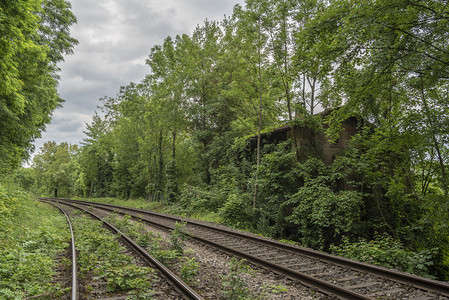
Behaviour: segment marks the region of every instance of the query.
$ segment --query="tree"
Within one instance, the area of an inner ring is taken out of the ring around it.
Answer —
[[[49,195],[57,197],[68,197],[78,192],[77,187],[77,179],[75,175],[79,174],[78,170],[79,166],[77,161],[79,154],[79,149],[77,145],[70,145],[66,143],[62,143],[58,145],[52,141],[44,144],[41,149],[40,153],[33,158],[32,168],[34,169],[35,185],[39,189],[38,193],[45,195]]]
[[[448,207],[447,145],[449,129],[448,125],[447,96],[449,63],[448,8],[444,1],[407,1],[403,0],[366,2],[342,1],[331,1],[330,6],[307,25],[301,36],[308,42],[307,46],[316,59],[324,59],[330,79],[326,88],[328,94],[335,98],[334,106],[344,105],[329,118],[330,131],[335,136],[340,132],[339,122],[352,115],[361,115],[371,124],[367,134],[357,141],[366,148],[358,161],[364,163],[357,168],[363,169],[361,176],[366,176],[366,183],[372,198],[368,203],[375,205],[383,229],[392,235],[408,241],[408,246],[418,248],[439,247],[441,257],[447,256],[447,230],[442,224],[448,219],[435,212],[435,207]]]
[[[83,143],[80,154],[79,161],[83,173],[85,186],[86,190],[82,194],[89,196],[108,196],[111,192],[113,165],[113,161],[112,144],[109,137],[111,130],[107,120],[102,119],[97,113],[94,114],[91,124],[86,124],[86,131],[84,132],[87,136]]]
[[[2,21],[0,28],[0,34],[4,37],[0,42],[0,55],[2,59],[0,71],[0,152],[0,168],[2,172],[17,166],[21,160],[27,157],[27,153],[32,147],[33,140],[40,135],[46,124],[50,122],[51,112],[63,102],[56,92],[57,83],[57,63],[63,59],[63,55],[71,53],[73,46],[78,42],[69,36],[68,29],[76,20],[70,9],[70,2],[59,0],[45,1],[28,0],[19,2],[13,1],[0,3],[0,17]]]
[[[171,201],[175,199],[178,192],[176,157],[177,146],[176,148],[178,133],[183,130],[185,122],[185,113],[183,109],[185,106],[185,92],[184,87],[185,83],[184,74],[182,68],[183,60],[179,56],[180,53],[177,48],[183,38],[178,36],[175,41],[170,37],[166,38],[162,46],[156,46],[151,49],[151,53],[147,63],[151,67],[151,72],[147,77],[147,81],[150,85],[151,95],[152,99],[158,103],[159,111],[163,113],[165,119],[160,123],[161,137],[164,131],[169,130],[171,133],[171,161],[167,166],[167,170],[170,176],[168,194]],[[160,150],[160,161],[163,162],[163,152]],[[162,162],[160,172],[162,173]],[[162,146],[162,141],[160,147]]]
[[[325,107],[330,106],[328,102],[334,99],[328,99],[325,87],[329,84],[329,73],[332,68],[332,64],[328,60],[332,56],[332,52],[327,50],[329,47],[329,41],[325,35],[321,36],[313,36],[312,40],[305,29],[311,21],[324,12],[327,8],[327,1],[319,0],[303,0],[294,4],[290,12],[294,27],[292,35],[295,50],[292,59],[292,63],[296,76],[296,85],[301,103],[306,112],[302,112],[299,108],[299,113],[309,113],[311,116],[319,106]]]
[[[448,7],[440,1],[413,2],[398,0],[393,2],[380,0],[375,3],[362,3],[358,5],[349,1],[336,1],[318,18],[311,23],[306,33],[313,40],[317,35],[326,36],[331,47],[323,50],[322,54],[332,50],[335,54],[329,57],[337,68],[333,71],[334,81],[331,87],[335,94],[345,95],[345,108],[339,112],[341,120],[343,113],[347,116],[356,111],[373,119],[378,129],[382,130],[394,127],[401,132],[418,131],[422,137],[421,151],[417,151],[416,145],[411,141],[410,149],[421,157],[434,157],[438,163],[438,182],[446,195],[448,191],[448,181],[446,168],[445,147],[449,130],[447,126],[447,90],[449,66],[449,56],[447,28]],[[430,137],[430,144],[426,137]]]
[[[252,108],[251,109],[255,114],[257,122],[256,125],[257,130],[256,167],[253,200],[253,208],[255,209],[257,204],[258,182],[258,174],[261,157],[261,131],[263,126],[264,104],[266,104],[267,95],[269,91],[267,78],[268,74],[266,66],[267,58],[266,48],[267,36],[262,30],[262,19],[264,8],[262,4],[255,1],[248,2],[249,9],[245,11],[238,4],[234,9],[234,16],[237,20],[236,23],[236,31],[235,44],[237,55],[241,59],[244,66],[241,70],[243,72],[238,75],[246,77],[238,83],[238,88],[244,91],[244,100],[248,102]],[[265,108],[269,109],[267,104]]]
[[[212,173],[226,158],[226,144],[232,142],[231,124],[236,115],[235,109],[236,99],[226,93],[232,80],[233,66],[227,65],[229,56],[225,53],[224,35],[222,29],[217,22],[213,22],[206,20],[203,26],[198,26],[194,32],[190,41],[184,48],[188,55],[185,59],[185,68],[187,76],[186,93],[188,101],[187,105],[189,125],[192,131],[192,138],[197,143],[199,168],[204,183],[209,184],[213,181]]]

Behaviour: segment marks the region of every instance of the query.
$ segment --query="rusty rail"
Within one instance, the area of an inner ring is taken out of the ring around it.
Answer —
[[[170,270],[166,267],[141,246],[114,226],[97,215],[87,210],[72,204],[65,202],[67,201],[61,202],[56,199],[40,198],[46,200],[55,201],[74,208],[82,211],[90,215],[94,218],[100,221],[113,232],[120,235],[120,237],[124,240],[133,248],[138,252],[148,261],[157,267],[164,275],[167,279],[173,283],[178,291],[183,295],[185,299],[202,300],[205,299],[201,296],[187,284]]]
[[[73,228],[69,217],[65,211],[59,206],[49,201],[45,202],[48,203],[56,207],[65,215],[70,231],[71,235],[71,239],[72,263],[72,291],[71,296],[72,294],[72,300],[78,300],[79,298],[79,290],[77,278],[77,266],[76,251],[74,235]]]

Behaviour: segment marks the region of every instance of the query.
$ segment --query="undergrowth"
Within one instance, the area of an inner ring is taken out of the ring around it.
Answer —
[[[83,216],[79,216],[73,221],[76,232],[77,249],[79,253],[78,261],[80,266],[80,277],[91,277],[95,280],[107,281],[107,290],[111,292],[118,291],[125,291],[134,297],[145,299],[150,298],[152,292],[151,288],[154,272],[151,268],[137,265],[132,257],[124,254],[126,249],[119,243],[118,237],[111,234],[102,226],[101,222],[91,220],[90,218]]]
[[[52,283],[52,277],[55,273],[52,267],[56,264],[57,255],[69,245],[70,237],[65,217],[47,204],[40,203],[14,184],[3,180],[0,184],[0,299],[20,299],[43,296],[57,298],[67,291],[60,286]]]
[[[344,239],[343,243],[338,246],[331,246],[331,251],[336,254],[352,259],[386,267],[388,268],[392,268],[430,278],[434,278],[428,273],[428,268],[433,265],[431,249],[419,252],[408,251],[399,241],[395,240],[390,236],[386,234],[382,235],[376,235],[374,239],[369,241],[364,239],[360,239],[356,242],[351,243],[348,239]]]

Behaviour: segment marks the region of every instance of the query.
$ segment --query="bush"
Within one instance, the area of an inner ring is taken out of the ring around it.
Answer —
[[[285,142],[278,145],[265,145],[263,150],[264,154],[261,160],[260,168],[258,174],[258,188],[257,201],[256,206],[258,207],[256,221],[254,225],[259,233],[277,238],[284,237],[284,230],[286,226],[284,204],[288,199],[290,195],[296,191],[301,181],[298,177],[297,165],[295,158],[295,153],[291,151],[291,146],[289,142]],[[254,171],[253,178],[257,177]]]
[[[327,186],[321,182],[320,178],[311,180],[298,190],[298,192],[292,196],[288,204],[293,207],[292,213],[288,220],[297,225],[300,233],[299,239],[303,245],[315,248],[326,250],[330,244],[339,242],[342,236],[349,233],[353,233],[355,225],[359,221],[361,213],[361,208],[363,204],[361,194],[355,191],[342,191],[335,193]]]
[[[244,229],[252,226],[253,214],[249,199],[242,198],[235,194],[230,194],[227,201],[223,207],[219,211],[220,216],[222,217],[223,221],[226,225],[232,226]]]
[[[195,212],[216,211],[219,206],[215,197],[206,189],[199,187],[192,186],[187,184],[184,184],[181,189],[181,194],[179,198],[180,199],[180,203],[183,208],[187,210],[187,213],[191,214]]]
[[[401,242],[395,240],[387,234],[376,235],[374,239],[370,241],[366,241],[365,239],[360,239],[356,242],[351,242],[346,238],[341,246],[331,246],[330,248],[333,253],[352,259],[366,262],[415,274],[421,276],[432,278],[433,277],[429,275],[428,268],[433,265],[432,257],[433,255],[432,250],[427,250],[419,252],[413,252],[404,248]]]
[[[57,255],[66,248],[70,237],[68,233],[67,224],[63,215],[46,205],[38,203],[14,184],[0,181],[0,299],[20,299],[48,293],[55,298],[58,290],[64,290],[52,284],[53,268],[56,262]]]

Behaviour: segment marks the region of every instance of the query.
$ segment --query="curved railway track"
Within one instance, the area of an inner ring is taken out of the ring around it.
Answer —
[[[188,231],[194,239],[251,261],[256,264],[284,275],[300,282],[323,293],[345,299],[449,299],[449,284],[389,269],[355,261],[309,249],[272,240],[251,234],[238,231],[214,224],[149,211],[93,202],[89,202],[66,199],[57,199],[64,203],[70,202],[128,215],[145,222],[168,229],[174,229],[175,222],[186,222]]]
[[[56,207],[65,215],[69,228],[71,236],[71,242],[72,264],[72,269],[71,290],[71,299],[74,300],[78,300],[79,298],[79,291],[77,275],[77,260],[75,242],[74,234],[72,225],[70,219],[68,215],[60,206],[50,202],[46,202]]]
[[[111,224],[92,212],[71,203],[56,201],[57,202],[82,211],[95,219],[100,221],[112,232],[119,235],[122,240],[150,264],[154,268],[160,271],[163,275],[175,288],[182,296],[185,299],[201,300],[205,299],[201,296],[193,289],[170,270],[166,267],[137,243],[119,230]],[[75,253],[72,257],[73,273],[72,288],[72,299],[79,299],[76,271],[76,257],[74,237],[72,228],[70,222],[70,218],[64,209],[58,205],[56,205],[54,199],[44,198],[39,198],[40,200],[56,206],[65,214],[69,223],[72,234],[72,253]]]

